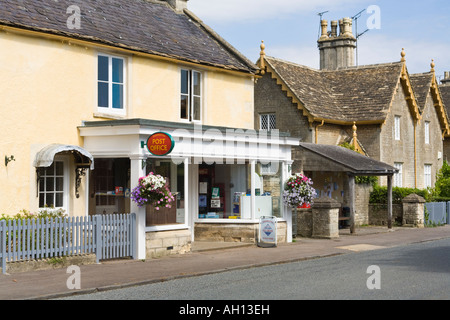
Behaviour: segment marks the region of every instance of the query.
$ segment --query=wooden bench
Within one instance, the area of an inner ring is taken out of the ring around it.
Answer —
[[[339,213],[339,225],[340,229],[342,227],[351,227],[346,225],[343,223],[346,221],[350,221],[351,219],[351,217],[345,217],[344,214],[343,209],[342,207]]]

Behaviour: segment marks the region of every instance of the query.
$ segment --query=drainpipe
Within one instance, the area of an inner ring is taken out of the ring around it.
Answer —
[[[318,134],[319,130],[318,129],[324,125],[324,120],[322,120],[321,124],[316,126],[315,129],[315,144],[318,144]]]
[[[415,184],[415,188],[417,188],[417,141],[416,143],[417,139],[416,135],[417,127],[417,120],[414,120],[414,174]]]

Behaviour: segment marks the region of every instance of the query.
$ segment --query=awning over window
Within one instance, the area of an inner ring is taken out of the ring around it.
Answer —
[[[92,171],[94,168],[94,160],[92,155],[86,150],[78,146],[58,144],[51,144],[39,151],[37,154],[33,165],[37,168],[44,168],[49,167],[53,164],[55,155],[61,153],[71,153],[75,158],[75,163],[78,168],[90,168]]]

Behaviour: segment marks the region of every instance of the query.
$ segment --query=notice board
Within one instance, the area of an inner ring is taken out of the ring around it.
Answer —
[[[277,245],[277,218],[275,217],[270,217],[264,216],[260,218],[259,227],[259,237],[258,246],[267,248],[272,247],[276,247]]]

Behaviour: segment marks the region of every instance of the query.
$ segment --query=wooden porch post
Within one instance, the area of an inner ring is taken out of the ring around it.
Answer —
[[[355,234],[355,176],[351,174],[348,174],[349,182],[349,197],[350,217],[350,230],[351,234]]]
[[[141,208],[137,206],[137,204],[130,200],[130,212],[136,214],[136,230],[135,247],[136,251],[134,254],[134,259],[139,260],[146,259],[146,230],[145,232],[146,224],[146,211],[145,206]],[[139,178],[145,176],[145,166],[143,167],[142,163],[146,158],[140,155],[130,156],[131,166],[130,174],[131,186],[129,187],[134,188],[137,184]]]
[[[387,197],[388,195],[388,228],[391,229],[392,229],[392,189],[392,180],[393,176],[391,175],[390,174],[387,178],[388,192]]]

